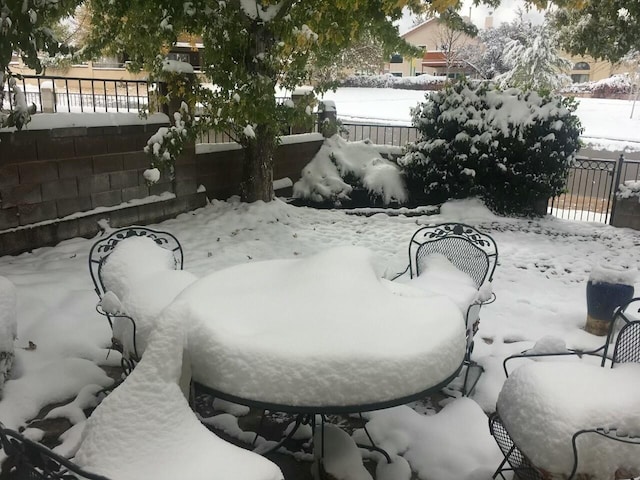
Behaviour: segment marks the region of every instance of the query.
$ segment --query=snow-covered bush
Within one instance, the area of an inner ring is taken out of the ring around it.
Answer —
[[[385,74],[383,75],[352,75],[345,78],[340,84],[343,87],[376,88],[390,88],[420,90],[439,90],[448,78],[441,76],[434,76],[426,74],[410,77],[397,77],[391,74]]]
[[[397,165],[381,156],[375,145],[368,140],[361,142],[348,142],[337,135],[326,139],[315,157],[304,167],[300,180],[293,185],[293,197],[309,200],[318,203],[328,202],[337,205],[350,200],[354,189],[366,190],[372,203],[380,202],[386,205],[392,203],[404,203],[408,198],[401,172]]]
[[[593,98],[608,98],[620,95],[628,94],[632,92],[633,82],[630,75],[626,73],[614,75],[608,78],[597,81],[578,83],[572,84],[562,90],[563,93],[590,93]]]
[[[472,84],[462,81],[433,94],[413,111],[413,123],[420,131],[420,139],[407,146],[407,154],[398,161],[405,173],[411,192],[419,195],[426,194],[426,201],[439,203],[451,198],[464,198],[476,195],[484,199],[488,206],[499,212],[527,214],[534,213],[533,205],[538,201],[559,194],[564,188],[569,168],[579,147],[580,121],[573,113],[577,105],[574,100],[511,89],[503,91],[491,83]]]
[[[157,173],[166,171],[169,175],[173,175],[175,157],[183,150],[184,144],[190,136],[188,128],[193,122],[193,118],[186,103],[182,102],[179,112],[174,112],[174,125],[170,127],[162,127],[153,135],[149,139],[146,146],[144,147],[144,151],[152,156],[151,168],[146,171],[144,177],[148,183],[154,183],[158,181],[160,177]]]
[[[617,198],[621,199],[625,199],[635,197],[640,201],[640,181],[633,181],[629,180],[631,181],[626,181],[622,184],[619,185],[618,191],[616,194]]]
[[[0,392],[13,363],[14,349],[14,342],[17,332],[16,319],[17,299],[15,286],[9,280],[4,277],[0,276]]]

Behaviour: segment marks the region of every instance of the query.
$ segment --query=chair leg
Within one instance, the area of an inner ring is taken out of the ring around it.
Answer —
[[[484,368],[475,361],[468,360],[464,363],[466,363],[466,368],[463,386],[463,396],[468,396],[472,394],[480,378],[484,372]],[[478,373],[474,374],[469,374],[473,369]]]

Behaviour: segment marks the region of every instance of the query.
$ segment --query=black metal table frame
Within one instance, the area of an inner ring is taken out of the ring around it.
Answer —
[[[292,438],[295,433],[302,424],[309,424],[315,430],[316,422],[316,415],[320,416],[324,425],[326,415],[355,414],[361,414],[365,412],[380,410],[402,405],[427,397],[431,394],[441,390],[458,376],[464,364],[464,359],[453,373],[444,380],[428,388],[412,394],[397,398],[378,402],[348,405],[338,405],[298,406],[260,401],[261,400],[247,399],[220,391],[199,382],[195,382],[195,389],[220,399],[245,406],[262,410],[263,414],[258,430],[261,426],[264,419],[264,411],[288,413],[296,416],[296,421],[292,430],[274,446],[260,453],[264,456],[276,451]],[[376,446],[365,425],[364,431],[372,445],[357,445],[371,451],[376,451],[384,455],[388,463],[392,462],[390,455],[383,449]],[[324,428],[321,428],[321,446],[319,458],[324,458]],[[254,444],[258,437],[259,430],[254,439]]]

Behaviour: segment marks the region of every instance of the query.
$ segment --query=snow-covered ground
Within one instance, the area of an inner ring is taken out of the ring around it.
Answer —
[[[584,142],[595,150],[607,150],[618,151],[625,150],[640,151],[640,105],[637,105],[633,118],[630,118],[633,102],[626,100],[581,98],[576,112],[581,120],[584,130],[582,137]],[[340,88],[333,92],[327,92],[324,98],[335,102],[339,118],[346,122],[403,125],[411,125],[410,109],[420,102],[424,101],[426,92],[411,90],[368,88]]]
[[[586,319],[585,287],[591,271],[598,265],[616,266],[637,272],[640,267],[640,232],[594,223],[566,221],[550,217],[536,220],[496,217],[475,200],[445,203],[439,216],[392,216],[382,213],[360,217],[346,212],[295,207],[281,202],[244,204],[234,199],[227,202],[216,201],[204,208],[154,226],[177,235],[185,250],[185,269],[199,277],[230,266],[270,259],[305,257],[336,246],[357,245],[372,250],[375,269],[380,275],[402,270],[407,262],[407,244],[413,232],[426,222],[462,221],[493,235],[499,247],[499,263],[493,280],[497,301],[483,308],[473,357],[487,369],[471,399],[455,399],[438,413],[405,406],[369,415],[370,432],[381,445],[404,460],[392,463],[394,470],[409,467],[422,479],[454,480],[489,477],[501,458],[488,430],[485,412],[493,411],[504,378],[502,358],[529,347],[545,334],[559,336],[571,347],[594,347],[603,341],[582,330]],[[107,356],[110,333],[106,320],[93,310],[97,300],[88,272],[88,254],[94,240],[78,238],[22,255],[0,257],[0,273],[16,285],[18,300],[18,330],[13,377],[6,382],[0,404],[0,421],[11,427],[19,427],[36,415],[42,406],[80,396],[71,406],[57,410],[53,415],[71,416],[74,427],[58,451],[72,455],[77,448],[85,419],[80,409],[93,404],[95,392],[110,381],[97,364],[116,364],[116,355]],[[404,478],[395,470],[379,473],[378,478]],[[640,279],[636,274],[635,288],[640,290]],[[37,439],[39,433],[32,430],[28,433]]]

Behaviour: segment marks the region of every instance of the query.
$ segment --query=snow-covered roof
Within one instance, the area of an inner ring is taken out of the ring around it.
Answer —
[[[401,35],[400,34],[401,38],[405,38],[410,34],[425,27],[433,22],[437,20],[437,18],[433,17],[420,24],[413,27],[405,32]]]

